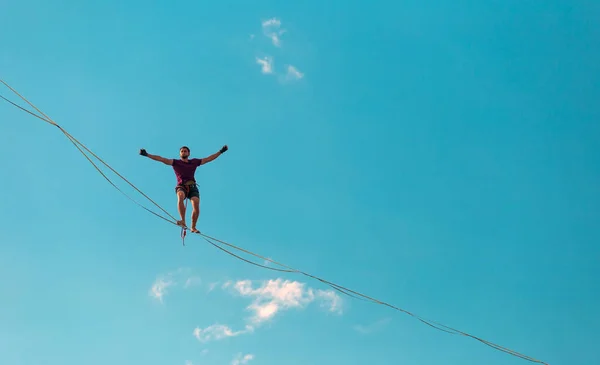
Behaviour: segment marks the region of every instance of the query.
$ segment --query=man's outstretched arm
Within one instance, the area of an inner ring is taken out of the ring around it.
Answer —
[[[212,161],[228,150],[228,149],[227,145],[225,145],[217,152],[207,157],[200,159],[202,160],[201,164],[205,164]]]
[[[141,149],[140,151],[140,155],[145,156],[153,160],[161,162],[167,165],[172,165],[173,161],[172,159],[168,159],[157,155],[148,154],[145,149]]]

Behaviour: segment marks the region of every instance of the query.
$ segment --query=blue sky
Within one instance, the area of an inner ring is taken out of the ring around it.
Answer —
[[[600,363],[594,340],[600,326],[599,167],[600,30],[598,2],[448,1],[288,3],[270,1],[248,2],[49,2],[37,1],[3,2],[0,7],[0,76],[172,214],[177,214],[172,168],[139,156],[138,150],[175,158],[181,145],[189,145],[193,157],[206,157],[227,143],[229,152],[196,171],[202,196],[199,230],[553,365]],[[268,271],[243,263],[210,246],[198,236],[189,236],[183,248],[177,229],[136,206],[108,184],[57,129],[4,103],[0,105],[0,154],[4,160],[0,189],[0,364],[87,364],[264,365],[393,363],[410,365],[455,364],[517,365],[530,363],[469,339],[442,333],[390,308],[334,296],[328,287],[302,276]],[[110,172],[118,185],[148,207],[146,200]],[[17,102],[16,96],[3,86],[0,93]]]

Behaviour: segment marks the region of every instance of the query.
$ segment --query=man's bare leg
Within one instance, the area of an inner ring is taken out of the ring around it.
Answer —
[[[177,224],[183,227],[187,226],[186,224],[185,217],[185,213],[186,209],[184,204],[185,202],[185,195],[184,191],[180,190],[177,191],[178,203],[178,209],[181,219],[180,221],[177,221]]]
[[[191,231],[195,233],[199,233],[199,232],[196,228],[196,224],[199,217],[199,198],[195,196],[194,195],[191,199],[193,211],[192,212],[192,222]]]

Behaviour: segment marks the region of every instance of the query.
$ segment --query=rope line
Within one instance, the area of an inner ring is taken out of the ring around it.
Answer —
[[[267,266],[256,263],[241,257],[223,248],[205,237],[203,237],[204,240],[215,247],[237,258],[253,265],[254,265],[267,269],[280,272],[286,272],[290,273],[294,272],[292,270],[280,269]]]
[[[28,100],[11,87],[4,81],[1,78],[0,81],[24,101],[46,118],[37,117],[59,128],[61,131],[63,133],[73,141],[77,142],[77,144],[81,145],[84,149],[101,162],[113,172],[131,186],[155,205],[176,222],[178,220],[170,214],[158,204],[140,190],[127,179],[120,174],[83,144],[70,134],[48,116],[40,110]],[[19,109],[26,110],[21,108]],[[31,112],[28,113],[32,114]]]
[[[0,94],[0,98],[1,98],[9,103],[26,112],[46,122],[59,128],[65,135],[85,157],[108,182],[120,192],[133,202],[144,209],[164,220],[170,223],[177,224],[147,208],[139,203],[124,192],[109,179],[100,169],[89,157],[79,146],[80,142],[75,139],[63,129],[54,122],[43,117],[37,114],[32,112],[1,95]]]
[[[531,362],[539,363],[545,365],[549,365],[544,362],[499,345],[493,343],[475,336],[442,324],[427,320],[415,314],[391,304],[387,303],[313,275],[291,267],[271,259],[227,242],[202,233],[199,233],[208,243],[221,250],[245,262],[267,269],[281,272],[298,273],[323,283],[344,294],[354,298],[369,301],[373,303],[385,306],[413,317],[425,324],[446,333],[465,336],[476,340],[495,349]],[[26,109],[0,95],[1,98],[16,107],[50,124],[55,126],[64,133],[75,146],[101,174],[111,185],[139,206],[166,221],[177,226],[176,219],[164,209],[136,187],[90,150],[50,118],[17,92],[4,81],[0,79],[1,82],[44,117],[42,117]],[[79,146],[79,145],[91,154],[155,205],[174,220],[172,221],[167,219],[143,206],[126,194],[113,183],[96,165]],[[245,259],[233,253],[213,242],[215,241],[234,249],[283,267],[285,269],[280,269],[266,266]]]
[[[168,222],[178,226],[175,222],[169,220],[154,212],[140,204],[124,192],[109,179],[87,155],[78,145],[79,142],[70,137],[70,135],[65,133],[67,137],[75,146],[107,181],[114,187],[124,195],[139,206],[162,219]],[[208,239],[203,237],[206,241],[215,247],[241,260],[254,265],[271,270],[283,272],[294,272],[290,270],[279,269],[256,263],[241,257],[224,248]],[[4,97],[1,94],[0,97],[9,103],[18,108],[54,126],[58,126],[58,125],[47,119],[36,114]],[[182,227],[182,239],[185,238],[185,227]],[[64,133],[64,129],[59,128]],[[186,208],[187,206],[187,200],[186,202]]]

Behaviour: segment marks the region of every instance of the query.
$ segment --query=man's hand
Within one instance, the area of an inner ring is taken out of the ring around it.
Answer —
[[[140,150],[139,154],[143,156],[148,156],[148,154],[145,149],[140,149]]]
[[[200,159],[202,160],[201,163],[202,164],[208,163],[214,160],[226,151],[228,150],[228,146],[226,145],[224,145],[219,151],[207,157]]]

